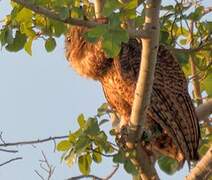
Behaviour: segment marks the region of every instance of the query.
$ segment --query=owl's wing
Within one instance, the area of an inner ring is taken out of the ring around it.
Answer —
[[[153,89],[150,106],[147,112],[151,117],[155,121],[160,124],[163,128],[176,142],[178,146],[185,155],[185,158],[189,161],[196,158],[196,152],[198,147],[200,135],[198,120],[195,111],[194,107],[187,91],[187,82],[178,62],[168,50],[162,45],[160,45],[158,52],[154,80]],[[122,78],[126,81],[137,81],[140,66],[141,48],[140,44],[135,40],[130,40],[128,44],[123,44],[121,52],[118,60],[114,61],[117,70]]]
[[[135,39],[130,39],[128,43],[123,43],[122,46],[119,57],[116,59],[114,59],[114,63],[116,70],[116,71],[120,73],[120,77],[123,78],[124,82],[126,80],[136,81],[138,76],[140,64],[141,50],[141,46],[139,42]]]
[[[195,109],[187,89],[188,88],[187,81],[183,72],[178,62],[170,52],[170,51],[165,48],[165,46],[161,45],[158,51],[158,59],[155,71],[154,90],[157,95],[158,99],[165,105],[168,111],[173,116],[168,119],[166,124],[170,124],[174,123],[172,130],[175,134],[172,133],[172,136],[177,138],[179,142],[177,143],[181,148],[185,154],[187,160],[194,159],[198,159],[197,151],[199,143],[200,135],[199,122],[195,112]],[[160,108],[157,110],[161,110]]]

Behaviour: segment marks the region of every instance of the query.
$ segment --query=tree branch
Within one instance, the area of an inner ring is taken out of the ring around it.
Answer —
[[[18,151],[17,150],[13,150],[3,149],[0,148],[0,151],[10,153],[18,153]]]
[[[102,11],[104,6],[105,0],[94,0],[94,2],[95,14],[96,18],[101,18],[102,16]]]
[[[97,180],[108,180],[112,178],[112,177],[117,171],[119,167],[119,165],[117,165],[114,169],[107,177],[103,178],[93,175],[82,175],[74,177],[69,178],[66,180],[77,180],[85,178],[91,178]]]
[[[56,137],[51,137],[39,140],[40,139],[36,140],[28,141],[23,141],[11,143],[7,143],[5,142],[0,144],[0,147],[16,146],[20,145],[24,145],[37,144],[46,142],[50,141],[54,141],[55,140],[68,138],[68,136],[54,136]]]
[[[208,118],[209,115],[212,114],[212,98],[210,99],[205,103],[202,104],[196,108],[196,113],[198,117],[199,120],[203,120],[207,118]]]
[[[11,162],[23,159],[22,157],[16,157],[18,158],[14,158],[9,160],[5,162],[0,164],[0,167],[5,165]]]
[[[73,25],[82,26],[90,28],[94,27],[98,25],[102,25],[102,23],[100,20],[99,22],[95,21],[82,20],[73,18],[69,18],[65,19],[60,18],[59,14],[53,11],[41,6],[35,4],[29,1],[25,0],[10,0],[25,7],[35,12],[51,19],[53,19],[64,23]],[[129,30],[129,36],[132,38],[139,37],[137,38],[144,37],[144,38],[147,36],[146,33],[138,30]],[[102,4],[104,0],[95,0],[100,2],[95,8],[97,18],[102,16],[100,16],[102,9],[103,4]]]
[[[39,14],[41,14],[49,18],[60,21],[61,22],[74,25],[80,26],[91,27],[89,28],[94,27],[99,24],[98,22],[94,21],[90,21],[77,19],[71,18],[64,19],[60,18],[59,14],[50,10],[46,8],[35,4],[31,1],[25,0],[10,0],[12,1],[22,5],[27,8]]]
[[[157,52],[159,45],[159,29],[160,31],[159,22],[159,16],[161,0],[154,1],[156,0],[147,0],[145,10],[145,22],[143,27],[144,31],[151,32],[151,34],[149,33],[147,38],[142,39],[142,55],[141,60],[142,58],[138,79],[134,96],[134,100],[131,114],[130,123],[130,133],[132,136],[131,138],[132,142],[129,147],[133,148],[133,140],[135,140],[134,142],[140,138],[142,134],[142,128],[145,121],[145,111],[148,106],[150,102],[150,98],[152,90],[154,75],[155,66],[157,58]],[[136,158],[137,162],[140,166],[142,179],[159,179],[153,164],[148,156],[140,145],[137,145],[137,156]]]
[[[191,69],[191,74],[192,76],[196,75],[196,77],[192,80],[193,88],[194,95],[193,95],[195,100],[197,101],[197,105],[203,104],[202,103],[202,97],[200,87],[199,75],[198,77],[196,66],[194,62],[194,58],[195,58],[193,54],[190,54],[189,57],[189,61]],[[190,21],[190,31],[189,35],[191,40],[190,45],[191,49],[193,46],[193,36],[194,22],[192,21]]]
[[[197,52],[201,50],[211,50],[208,48],[206,48],[207,46],[212,45],[212,41],[210,40],[208,41],[204,43],[203,43],[197,47],[189,48],[190,49],[176,48],[171,48],[167,47],[174,52],[183,53],[188,53]]]
[[[208,179],[212,173],[212,147],[210,147],[210,148],[207,152],[203,157],[190,172],[188,176],[187,175],[185,179],[188,180]]]
[[[91,178],[97,180],[103,180],[103,178],[98,177],[94,175],[79,175],[81,176],[77,176],[66,179],[69,180],[77,180],[85,178]]]

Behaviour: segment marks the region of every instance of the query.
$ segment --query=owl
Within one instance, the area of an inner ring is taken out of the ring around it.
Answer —
[[[200,134],[198,119],[195,113],[195,109],[187,90],[187,82],[178,62],[169,50],[164,45],[160,45],[158,51],[154,77],[153,87],[151,95],[150,104],[145,112],[146,114],[146,118],[144,126],[144,135],[142,142],[148,151],[153,153],[157,153],[168,156],[184,163],[186,159],[190,165],[190,161],[198,158],[198,149]],[[66,52],[66,57],[73,69],[82,76],[93,79],[100,82],[107,101],[114,112],[116,113],[120,120],[119,126],[127,125],[129,121],[133,102],[135,89],[140,67],[142,43],[135,39],[131,39],[126,43],[122,43],[120,52],[118,56],[114,58],[108,58],[103,50],[101,39],[94,43],[87,42],[84,37],[84,33],[90,30],[84,27],[72,26],[66,36],[65,45]]]

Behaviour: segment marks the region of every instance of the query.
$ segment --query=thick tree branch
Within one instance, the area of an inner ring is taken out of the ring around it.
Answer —
[[[104,6],[105,0],[94,0],[94,2],[95,14],[96,18],[101,18],[102,16],[102,11]]]
[[[156,1],[148,0],[146,3],[146,15],[145,19],[144,30],[148,32],[149,29],[151,33],[148,37],[142,39],[142,55],[141,60],[142,58],[141,65],[139,75],[135,92],[133,105],[130,122],[132,126],[133,127],[142,126],[144,122],[145,116],[145,111],[150,101],[150,97],[152,90],[153,80],[154,76],[154,72],[156,61],[157,52],[159,44],[159,13],[160,1]]]
[[[208,151],[203,157],[190,172],[188,176],[184,179],[189,180],[197,180],[202,179],[202,180],[206,179],[205,180],[209,178],[212,174],[212,146]]]
[[[82,20],[68,17],[70,18],[64,19],[60,18],[60,17],[58,13],[41,6],[35,4],[30,1],[24,0],[10,0],[17,3],[37,13],[45,16],[46,17],[59,21],[64,23],[73,25],[82,26],[90,28],[94,27],[98,25],[102,25],[102,23],[100,20],[99,22],[95,21]],[[129,30],[129,36],[133,38],[138,37],[147,37],[147,33],[145,32],[140,31],[136,30]],[[99,2],[95,8],[97,18],[102,16],[100,12],[102,11],[104,0],[97,0],[95,1]]]
[[[12,1],[22,5],[27,8],[39,14],[41,14],[49,18],[63,22],[69,24],[80,26],[90,27],[94,27],[99,24],[98,22],[94,21],[90,21],[77,19],[71,18],[64,19],[60,18],[59,14],[50,10],[46,8],[35,4],[31,1],[25,0],[10,0]]]
[[[209,115],[212,114],[212,98],[210,99],[206,102],[202,104],[196,108],[196,113],[198,117],[199,120],[203,120],[207,118],[208,118]]]
[[[154,71],[156,62],[157,52],[159,44],[159,29],[160,31],[159,22],[159,16],[161,0],[154,1],[156,0],[147,0],[145,10],[145,22],[143,27],[145,31],[150,32],[147,37],[142,39],[142,55],[141,59],[142,59],[137,83],[135,92],[133,105],[131,114],[130,123],[130,134],[132,135],[131,139],[134,142],[139,139],[142,133],[142,128],[145,121],[145,112],[150,102],[150,98],[152,90],[153,81],[154,75]],[[153,163],[151,163],[150,159],[139,144],[137,147],[137,156],[136,158],[137,162],[140,166],[142,179],[159,179],[155,169]],[[129,146],[133,146],[133,142]]]
[[[194,62],[194,58],[195,58],[193,54],[190,54],[189,57],[189,61],[191,68],[191,75],[193,76],[197,75],[196,76],[192,81],[193,86],[194,98],[196,100],[197,104],[198,105],[202,104],[202,97],[200,87],[199,74],[198,76],[196,66]],[[194,23],[192,20],[190,23],[190,40],[191,40],[190,45],[191,49],[193,46],[193,35]]]

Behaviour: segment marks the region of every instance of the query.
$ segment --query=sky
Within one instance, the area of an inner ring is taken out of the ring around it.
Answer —
[[[39,40],[33,43],[33,53],[30,57],[24,50],[17,53],[8,52],[3,48],[0,52],[0,120],[1,124],[0,128],[0,132],[3,132],[3,137],[6,142],[14,142],[26,140],[42,139],[52,136],[66,135],[71,130],[75,130],[77,126],[76,118],[80,113],[84,113],[87,117],[95,114],[98,107],[105,101],[100,84],[91,80],[85,79],[76,74],[70,67],[64,56],[64,38],[62,37],[57,40],[57,48],[51,53],[46,53],[43,41]],[[16,161],[1,167],[0,168],[0,180],[38,180],[41,178],[35,174],[34,170],[38,171],[45,176],[45,172],[41,170],[39,161],[42,157],[41,150],[45,153],[51,165],[55,166],[55,172],[52,180],[62,180],[80,174],[76,165],[71,168],[67,167],[65,163],[60,163],[61,153],[54,151],[54,144],[51,142],[33,146],[29,145],[25,146],[20,146],[13,148],[7,148],[20,151],[15,154],[0,152],[0,164],[12,158],[19,157],[23,157],[23,160]],[[92,166],[92,173],[101,177],[107,176],[112,171],[113,167],[112,161],[106,159],[103,164],[96,166]],[[167,176],[159,170],[159,175],[162,180],[173,180],[182,179],[188,172],[187,165],[185,168],[172,176]],[[9,1],[0,1],[0,20],[10,12]],[[130,176],[120,168],[116,174],[112,179],[130,179]],[[109,129],[110,125],[106,128]]]

